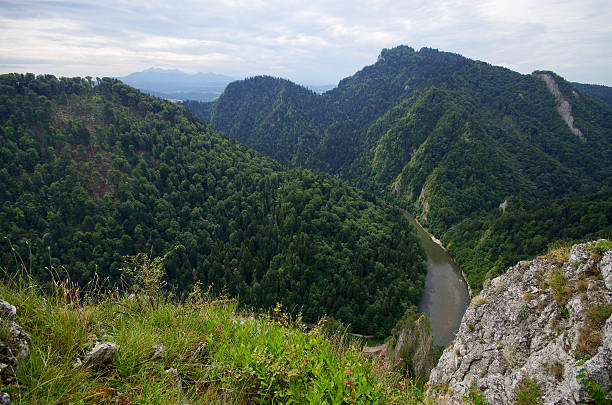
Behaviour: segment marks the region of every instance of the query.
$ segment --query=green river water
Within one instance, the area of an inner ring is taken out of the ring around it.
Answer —
[[[417,230],[417,235],[427,255],[427,273],[424,292],[418,309],[428,315],[434,338],[435,345],[447,346],[454,338],[464,313],[470,301],[467,285],[462,276],[461,269],[450,255],[439,245],[433,241],[431,237],[412,216],[408,215]]]

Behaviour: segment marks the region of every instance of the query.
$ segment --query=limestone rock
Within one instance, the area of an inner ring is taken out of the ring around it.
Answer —
[[[386,348],[386,358],[392,364],[400,364],[404,362],[408,372],[413,376],[419,378],[426,378],[430,371],[434,365],[434,350],[433,337],[427,316],[409,310],[403,318],[399,321],[394,330]]]
[[[612,264],[612,252],[608,251],[597,259],[589,249],[595,242],[572,246],[568,260],[563,263],[556,258],[542,257],[513,266],[503,275],[489,282],[479,296],[475,297],[465,314],[455,340],[444,352],[437,365],[430,373],[430,394],[451,396],[460,400],[473,387],[483,392],[490,404],[512,404],[523,380],[528,379],[537,385],[542,395],[540,399],[542,404],[576,404],[588,399],[581,373],[608,391],[612,390],[612,317],[596,320],[592,314],[599,307],[599,318],[607,315],[612,304],[612,291],[609,280]]]
[[[29,352],[30,336],[24,331],[22,327],[15,323],[16,312],[16,308],[12,305],[5,301],[0,300],[0,327],[2,330],[2,334],[0,334],[0,378],[3,379],[11,378],[15,373],[19,363],[29,356]]]
[[[5,320],[3,321],[13,322],[15,319],[16,313],[16,307],[7,302],[2,300],[0,300],[0,319]]]
[[[599,267],[606,286],[608,290],[612,290],[612,250],[608,250],[610,251],[605,252],[600,262]]]
[[[165,349],[163,345],[153,345],[151,348],[153,352],[151,359],[154,362],[160,362],[164,360],[167,354]]]
[[[114,362],[117,347],[114,343],[105,341],[98,341],[93,348],[85,357],[83,364],[89,367],[94,368],[100,368]]]
[[[207,343],[205,342],[200,342],[199,346],[196,349],[191,355],[191,357],[190,357],[192,361],[204,361],[208,358],[209,352],[209,348]]]
[[[377,357],[386,355],[386,351],[388,347],[388,344],[384,343],[384,344],[376,346],[364,346],[363,351],[363,353],[373,359],[377,358]]]

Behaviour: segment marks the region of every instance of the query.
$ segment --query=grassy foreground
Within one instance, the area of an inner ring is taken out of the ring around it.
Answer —
[[[186,300],[180,301],[162,296],[131,296],[114,291],[103,293],[97,291],[85,293],[66,283],[58,283],[47,291],[26,278],[11,281],[5,278],[0,285],[0,297],[17,307],[17,321],[31,337],[30,356],[20,367],[15,378],[2,384],[2,391],[10,393],[11,403],[56,404],[161,404],[256,403],[422,403],[425,399],[424,390],[381,364],[374,364],[363,356],[359,344],[347,341],[341,334],[327,335],[320,327],[307,332],[278,308],[269,314],[250,316],[241,315],[233,300],[211,298],[197,289]],[[73,368],[74,363],[93,347],[96,340],[112,341],[119,347],[113,363],[98,370],[85,367]],[[161,356],[154,355],[156,345],[165,348]]]

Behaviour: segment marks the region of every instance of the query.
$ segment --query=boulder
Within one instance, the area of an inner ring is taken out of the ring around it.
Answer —
[[[408,310],[401,320],[397,323],[387,344],[386,351],[386,359],[391,363],[405,369],[408,374],[417,379],[426,379],[434,365],[434,350],[433,337],[427,315],[416,312],[414,308]]]
[[[4,300],[0,300],[0,382],[8,381],[14,377],[20,363],[29,356],[30,336],[15,321],[17,311],[15,307]],[[10,396],[6,393],[0,391],[0,405],[8,405],[10,402]]]
[[[161,362],[165,359],[167,354],[164,346],[162,345],[153,345],[150,349],[154,352],[151,356],[151,360],[154,362]]]
[[[117,348],[116,344],[106,341],[98,341],[92,349],[91,351],[87,353],[82,363],[86,366],[91,368],[98,369],[113,363],[115,359]]]

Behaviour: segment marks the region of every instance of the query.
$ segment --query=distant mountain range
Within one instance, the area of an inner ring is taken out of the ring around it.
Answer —
[[[216,99],[230,82],[234,81],[234,78],[216,73],[202,73],[190,74],[174,69],[150,68],[140,72],[135,72],[123,77],[118,78],[123,82],[140,90],[155,96],[175,100],[186,100],[209,101]]]
[[[219,97],[227,85],[236,79],[229,76],[213,73],[201,73],[189,74],[176,69],[170,69],[150,68],[139,72],[135,72],[118,79],[125,83],[151,95],[168,99],[181,101],[188,100],[193,100],[203,102],[213,101]],[[323,85],[306,85],[306,87],[317,93],[323,93],[337,86],[334,84],[325,84]]]

